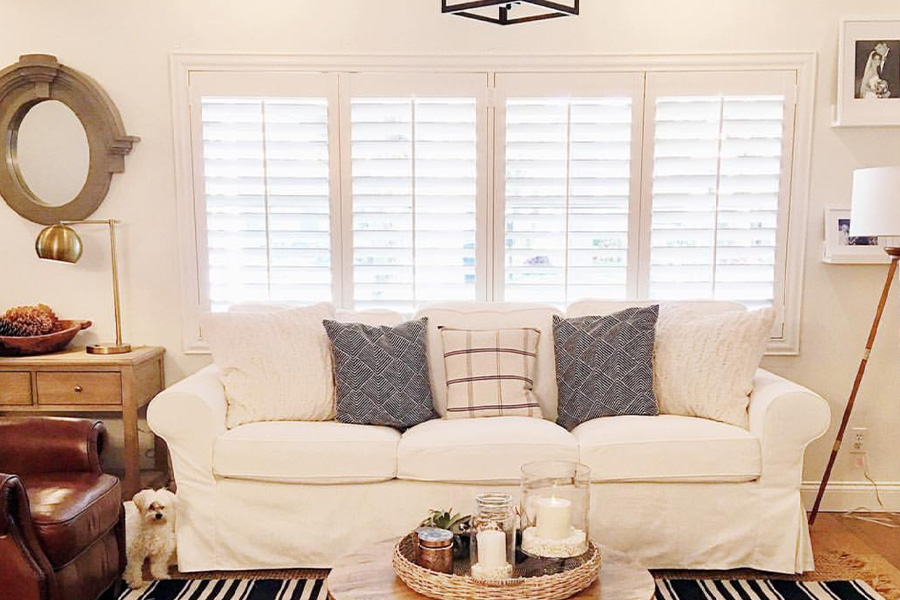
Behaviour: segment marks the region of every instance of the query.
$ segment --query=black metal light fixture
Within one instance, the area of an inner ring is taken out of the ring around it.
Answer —
[[[556,18],[579,15],[580,0],[569,0],[565,2],[550,0],[474,0],[462,1],[442,0],[442,13],[449,13],[468,18],[500,25],[510,25]]]

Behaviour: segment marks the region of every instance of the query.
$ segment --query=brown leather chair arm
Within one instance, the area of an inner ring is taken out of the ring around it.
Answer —
[[[0,562],[0,590],[9,595],[5,597],[27,600],[44,600],[50,597],[51,588],[54,584],[52,569],[37,540],[31,520],[29,505],[25,490],[19,478],[14,475],[0,473],[0,554],[3,558]]]
[[[0,418],[0,472],[22,475],[55,472],[84,472],[101,473],[101,455],[107,444],[107,433],[102,421],[85,419],[35,417],[23,418]]]

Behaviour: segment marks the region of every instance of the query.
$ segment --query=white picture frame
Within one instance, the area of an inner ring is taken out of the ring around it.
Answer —
[[[849,229],[851,210],[842,208],[828,208],[825,212],[825,236],[823,262],[834,264],[886,264],[890,262],[890,258],[884,250],[890,238],[866,236],[849,237]]]
[[[857,19],[845,19],[841,23],[839,51],[838,92],[834,127],[900,126],[900,18],[895,20]]]

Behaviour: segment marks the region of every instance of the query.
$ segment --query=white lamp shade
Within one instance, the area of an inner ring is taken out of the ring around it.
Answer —
[[[881,167],[877,168],[858,169],[854,172],[850,227],[850,236],[900,236],[900,167]]]

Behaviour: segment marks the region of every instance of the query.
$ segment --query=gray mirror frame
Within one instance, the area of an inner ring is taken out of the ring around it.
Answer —
[[[86,219],[102,204],[108,192],[113,174],[125,172],[124,158],[141,138],[126,134],[118,109],[102,88],[92,79],[85,74],[60,64],[54,56],[42,54],[22,55],[17,63],[0,71],[0,131],[4,134],[0,148],[0,195],[15,212],[32,222],[49,225],[64,221],[77,221]],[[52,206],[45,203],[33,193],[24,180],[17,161],[17,142],[19,128],[25,116],[35,105],[48,100],[60,101],[73,111],[83,125],[88,141],[90,160],[88,174],[82,189],[75,198],[63,205]]]

